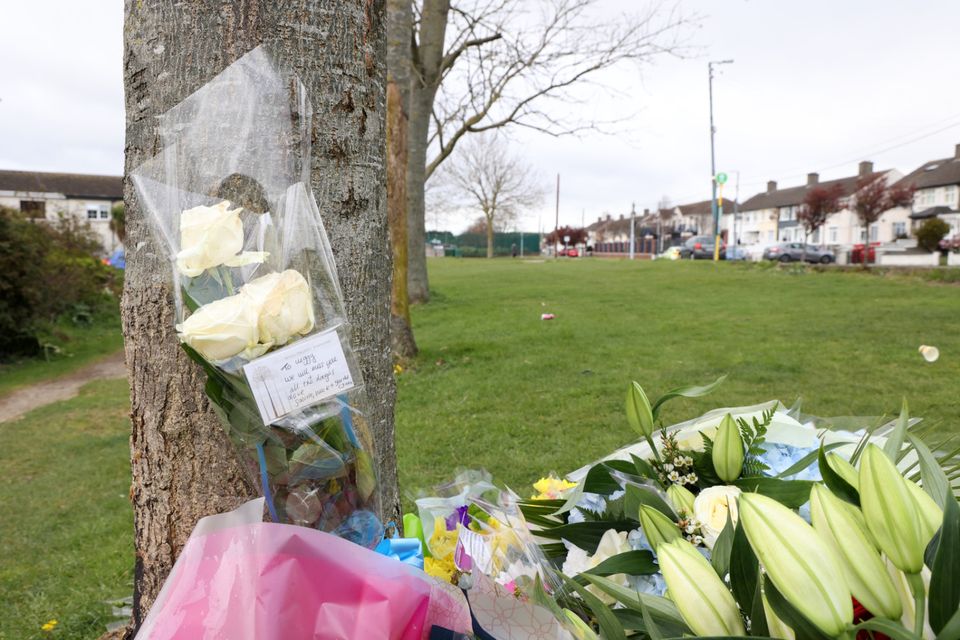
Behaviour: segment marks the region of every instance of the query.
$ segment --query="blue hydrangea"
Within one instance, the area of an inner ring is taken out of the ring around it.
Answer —
[[[627,540],[632,550],[636,551],[641,550],[647,550],[652,552],[653,550],[645,534],[642,529],[638,528],[629,532]]]
[[[630,588],[641,593],[659,596],[664,596],[667,590],[667,586],[663,577],[660,573],[646,575],[630,576],[627,578]]]
[[[781,443],[763,442],[761,446],[765,453],[759,458],[770,467],[769,474],[776,475],[792,466],[811,453],[817,451],[817,447],[804,448]],[[795,474],[787,477],[786,479],[822,481],[817,462],[814,460],[808,467]]]
[[[576,506],[581,509],[600,514],[606,510],[606,501],[600,494],[584,492],[581,497]]]

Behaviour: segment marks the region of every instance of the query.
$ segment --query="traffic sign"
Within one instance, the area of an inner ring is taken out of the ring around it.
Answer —
[[[722,172],[718,173],[715,177],[716,182],[721,185],[727,182],[728,178],[727,174]]]

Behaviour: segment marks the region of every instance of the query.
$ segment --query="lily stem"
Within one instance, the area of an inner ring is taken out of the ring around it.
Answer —
[[[652,435],[646,435],[645,433],[645,437],[652,451],[655,458],[658,463],[663,464],[658,450],[654,442]]]
[[[222,278],[228,294],[231,296],[235,294],[235,291],[233,283],[231,274],[229,268],[223,266],[219,266],[218,269]]]
[[[925,619],[926,599],[926,595],[922,577],[919,573],[905,574],[914,596],[915,610],[915,618],[914,633],[919,638],[923,637]]]

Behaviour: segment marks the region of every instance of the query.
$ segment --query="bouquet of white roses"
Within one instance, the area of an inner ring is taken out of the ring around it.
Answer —
[[[349,341],[350,334],[333,257],[310,185],[311,115],[303,87],[296,77],[279,69],[261,47],[244,56],[160,118],[161,151],[132,173],[136,191],[171,267],[176,314],[176,328],[184,349],[207,373],[206,393],[253,479],[262,486],[272,519],[332,532],[372,548],[382,537],[369,432],[364,415],[365,396],[359,367]]]

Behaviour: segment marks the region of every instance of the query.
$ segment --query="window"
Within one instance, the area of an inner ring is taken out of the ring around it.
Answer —
[[[788,206],[786,207],[780,207],[779,212],[779,216],[780,220],[787,221],[792,221],[796,219],[797,206]]]
[[[877,242],[879,237],[879,225],[873,223],[870,227],[870,242]]]
[[[859,230],[859,241],[862,243],[866,242],[867,235],[867,231],[864,227],[860,227]]]
[[[810,242],[816,245],[816,244],[820,244],[820,229],[818,228],[811,234],[810,238]]]
[[[948,206],[955,207],[957,204],[957,189],[956,185],[949,185],[944,188],[944,201]]]
[[[86,216],[88,220],[108,220],[110,217],[110,212],[109,205],[105,204],[92,204],[88,203],[86,207]]]
[[[905,222],[894,222],[892,225],[893,229],[892,230],[894,239],[907,237],[906,224]]]
[[[828,229],[828,237],[830,243],[838,243],[838,227],[833,226]]]
[[[20,211],[25,214],[30,218],[36,219],[41,218],[45,218],[45,201],[28,201],[20,200]]]
[[[932,206],[935,202],[935,189],[926,189],[919,192],[919,199],[920,205],[925,206]]]
[[[775,235],[775,231],[769,230],[767,236],[767,241],[771,243],[774,242]]]

